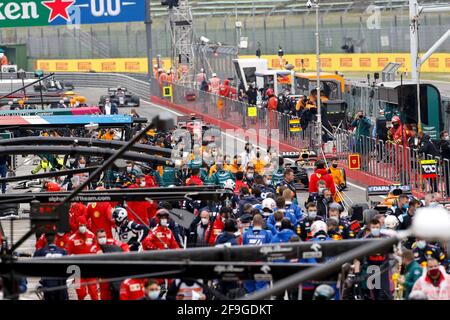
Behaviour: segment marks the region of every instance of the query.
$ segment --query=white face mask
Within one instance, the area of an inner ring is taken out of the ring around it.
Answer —
[[[155,300],[159,297],[160,293],[160,291],[149,291],[148,294],[149,299],[154,300]]]
[[[266,185],[271,185],[272,184],[272,180],[266,180]]]
[[[378,228],[373,228],[371,231],[371,232],[374,237],[376,237],[380,236],[380,229]]]
[[[201,222],[203,225],[207,225],[209,223],[209,219],[207,218],[203,218],[202,217]]]
[[[312,219],[315,219],[317,215],[317,211],[309,211],[308,213],[308,217]]]
[[[57,235],[61,237],[64,236],[65,233],[62,233],[58,232]]]
[[[127,172],[131,172],[132,171],[132,167],[127,167]]]
[[[86,233],[87,229],[87,227],[85,226],[79,226],[79,232],[82,234]]]
[[[79,168],[85,168],[86,164],[84,163],[79,163]]]
[[[145,181],[144,181],[140,183],[141,188],[142,187],[145,187]]]
[[[102,238],[98,238],[98,242],[101,246],[102,245],[106,244],[107,240],[107,238],[105,237],[100,237]]]
[[[161,219],[160,221],[160,225],[163,227],[167,227],[168,225],[168,220],[166,219]]]
[[[276,222],[275,225],[277,227],[281,227],[281,222]]]

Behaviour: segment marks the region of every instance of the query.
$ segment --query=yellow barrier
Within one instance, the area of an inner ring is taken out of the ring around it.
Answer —
[[[321,67],[323,71],[358,72],[379,72],[390,62],[397,62],[402,64],[401,72],[410,72],[410,56],[406,53],[384,54],[375,54],[367,53],[365,54],[325,54],[321,55]],[[36,60],[36,69],[40,69],[49,72],[86,72],[90,71],[103,72],[147,73],[147,58],[115,58],[111,59],[93,59],[71,60]],[[450,53],[438,53],[432,55],[421,68],[421,72],[450,72]],[[301,70],[314,71],[316,64],[315,55],[311,54],[297,54],[293,55],[284,55],[282,64],[287,62],[294,65],[296,70]],[[278,55],[268,55],[261,57],[268,59],[269,67],[275,69],[280,68],[280,61]],[[171,66],[170,59],[164,58],[162,61],[164,70],[168,70]],[[242,56],[239,58],[255,58],[252,56]]]
[[[63,60],[36,60],[36,69],[51,72],[90,72],[88,71],[103,72],[140,73],[148,73],[147,58],[113,58],[111,59],[85,59],[77,60],[73,59]],[[170,59],[162,59],[163,68],[167,70],[171,67]],[[154,64],[156,64],[156,60],[154,60]]]
[[[406,72],[410,72],[411,68],[410,57],[408,53],[382,54],[374,54],[369,53],[365,54],[321,54],[321,67],[323,71],[358,72],[379,72],[390,62],[397,62],[403,64],[399,71]],[[421,68],[421,72],[450,72],[450,53],[438,53],[432,55]],[[316,70],[316,56],[313,54],[296,54],[294,55],[284,55],[282,63],[284,64],[287,62],[294,65],[296,70],[304,69],[307,71],[312,71]],[[261,58],[268,59],[269,67],[275,69],[280,68],[280,58],[276,55],[268,55]],[[255,58],[252,56],[241,56],[241,58]]]

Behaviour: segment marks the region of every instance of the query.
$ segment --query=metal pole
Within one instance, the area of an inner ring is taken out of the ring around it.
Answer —
[[[421,132],[422,130],[420,99],[420,91],[419,68],[418,60],[419,48],[419,37],[418,33],[419,19],[419,6],[417,0],[409,0],[409,5],[410,29],[410,49],[411,71],[411,76],[416,85],[417,95],[417,122],[418,132]]]
[[[306,281],[313,280],[318,280],[331,274],[338,272],[344,263],[352,261],[361,257],[376,253],[384,252],[388,250],[400,240],[403,238],[397,235],[392,237],[376,241],[366,246],[361,246],[348,252],[336,257],[335,259],[328,263],[299,272],[275,283],[273,287],[267,290],[260,290],[241,299],[244,300],[262,300],[271,296],[282,294],[286,290],[298,287],[298,285]]]
[[[320,11],[319,0],[315,0],[316,16],[316,58],[317,80],[317,118],[317,145],[318,149],[322,149],[322,127],[321,106],[321,101],[320,78],[320,47],[319,24],[319,15]]]
[[[146,6],[145,11],[146,9],[145,21],[146,33],[147,47],[146,45],[147,51],[147,56],[148,64],[147,62],[148,68],[148,78],[151,79],[152,75],[153,58],[152,45],[152,33],[151,26],[152,24],[150,8],[150,0],[145,0],[146,2]]]
[[[81,184],[60,203],[55,210],[60,207],[69,202],[79,193],[96,177],[103,171],[112,164],[113,164],[115,160],[119,158],[129,149],[148,131],[154,126],[153,122],[147,125],[142,131],[138,133],[126,144],[110,157],[98,168]]]

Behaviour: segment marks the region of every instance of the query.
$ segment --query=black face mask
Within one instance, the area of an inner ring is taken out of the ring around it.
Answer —
[[[398,123],[394,123],[393,126],[394,128],[398,128],[399,126],[399,124]]]
[[[333,168],[337,168],[338,166],[338,164],[333,164],[332,166]]]
[[[364,117],[364,115],[359,115],[359,119],[365,118]]]

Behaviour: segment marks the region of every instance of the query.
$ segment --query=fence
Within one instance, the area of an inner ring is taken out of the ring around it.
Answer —
[[[369,175],[383,180],[388,184],[396,184],[409,185],[416,191],[426,194],[436,192],[445,197],[450,194],[449,185],[450,160],[419,153],[418,149],[404,146],[366,136],[357,137],[355,133],[335,127],[329,135],[333,148],[329,150],[328,154],[332,153],[340,158],[341,162],[348,166],[348,155],[354,153],[361,154],[361,171]],[[264,107],[256,108],[255,116],[249,116],[249,108],[253,107],[241,101],[224,98],[210,93],[183,87],[172,84],[173,94],[171,102],[180,105],[193,112],[203,114],[213,118],[222,123],[231,124],[246,130],[255,130],[259,135],[259,139],[272,130],[277,132],[275,136],[268,137],[297,149],[310,148],[315,145],[314,136],[315,123],[310,123],[306,129],[299,132],[292,132],[290,122],[293,118],[288,114],[268,110]],[[152,81],[152,94],[163,99],[162,88],[157,81]],[[423,178],[427,168],[432,171],[436,169],[436,178]],[[365,100],[370,97],[363,87],[357,99]],[[435,160],[437,165],[421,163],[423,160]],[[261,130],[265,130],[261,135]]]
[[[380,178],[391,184],[397,184],[408,185],[417,191],[426,194],[438,192],[442,197],[448,197],[450,194],[450,183],[449,179],[450,165],[449,159],[441,159],[443,158],[420,153],[418,148],[413,148],[366,136],[358,136],[353,133],[341,129],[337,129],[334,136],[335,140],[337,155],[344,164],[348,165],[348,155],[352,153],[358,153],[361,157],[361,170],[369,175]],[[434,160],[436,164],[430,163],[421,163],[425,160]],[[436,178],[427,178],[429,174],[436,174]]]
[[[125,86],[145,100],[152,95],[169,101],[182,106],[189,111],[211,117],[224,124],[230,124],[245,130],[240,138],[245,139],[246,132],[252,131],[259,135],[287,145],[296,149],[309,148],[315,144],[314,138],[315,128],[313,122],[300,132],[292,132],[291,116],[280,112],[269,111],[265,108],[256,108],[256,114],[251,114],[250,109],[255,107],[240,101],[221,97],[205,92],[172,84],[173,92],[172,98],[165,98],[160,84],[154,80],[150,82],[139,80],[127,75],[118,74],[74,73],[58,73],[58,79],[72,82],[77,87],[97,87]],[[417,149],[395,144],[369,137],[357,137],[354,133],[341,129],[335,129],[331,136],[334,147],[333,154],[337,155],[343,163],[347,164],[349,153],[360,153],[362,162],[361,171],[384,180],[389,184],[398,183],[412,186],[415,190],[425,193],[437,192],[444,196],[450,195],[450,164],[448,159],[420,154]],[[436,171],[437,175],[435,179],[423,178],[423,167],[420,161],[427,159],[436,160]],[[34,77],[34,73],[27,73],[28,78]],[[242,132],[236,132],[237,136]]]
[[[146,56],[146,36],[143,23],[119,23],[105,26],[99,25],[82,26],[80,30],[72,29],[62,26],[4,29],[0,29],[0,44],[27,44],[27,56],[34,59],[47,58],[62,59],[140,57]],[[233,16],[196,18],[194,22],[196,39],[203,35],[212,41],[230,45],[238,45],[240,36],[248,38],[248,49],[240,49],[240,54],[254,54],[259,45],[263,54],[275,54],[279,44],[286,53],[314,53],[315,29],[314,19],[306,14],[253,16],[249,15],[238,14],[238,18],[242,23],[242,27],[238,33]],[[409,18],[407,12],[395,11],[394,14],[382,12],[380,28],[369,29],[367,25],[368,15],[364,14],[326,13],[322,11],[321,28],[321,49],[323,53],[335,53],[344,52],[341,47],[346,44],[354,45],[355,52],[409,52]],[[443,13],[438,15],[426,15],[421,22],[420,41],[422,50],[429,48],[448,28],[450,21],[448,14]],[[153,39],[152,46],[154,55],[159,54],[164,57],[171,57],[171,46],[170,31],[165,18],[155,18],[153,25]],[[450,42],[443,44],[439,52],[450,52]]]
[[[151,86],[152,95],[179,105],[195,113],[203,114],[213,118],[224,124],[230,124],[246,131],[242,133],[252,135],[253,132],[257,133],[259,137],[266,138],[298,148],[309,148],[313,143],[312,138],[313,126],[309,126],[303,130],[295,132],[291,131],[291,116],[287,114],[268,110],[268,108],[252,106],[238,100],[221,97],[217,95],[195,89],[188,88],[172,84],[172,98],[164,97],[162,86],[154,79]],[[242,134],[240,131],[235,134]]]

